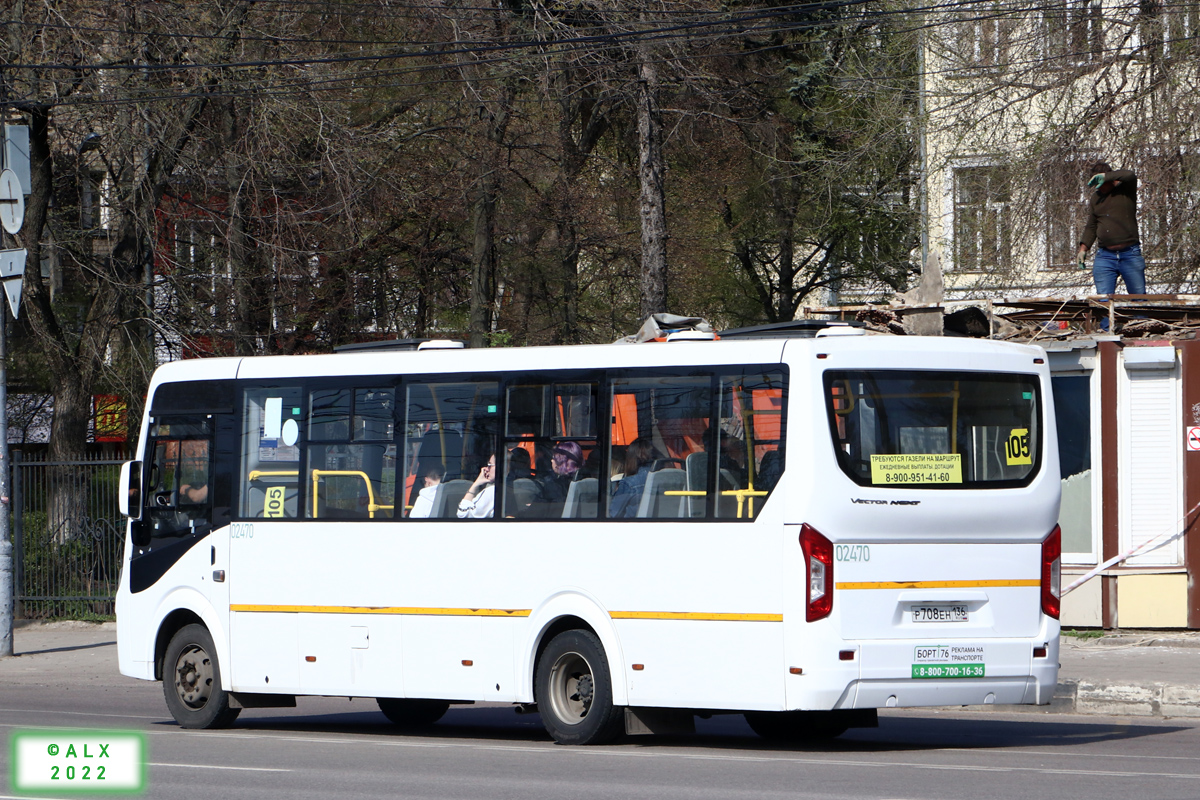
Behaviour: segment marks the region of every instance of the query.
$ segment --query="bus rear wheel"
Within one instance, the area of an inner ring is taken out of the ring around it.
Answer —
[[[560,744],[579,745],[603,744],[612,741],[623,731],[624,719],[623,709],[613,706],[611,677],[604,648],[597,637],[588,630],[571,630],[559,634],[550,641],[539,658],[536,672],[535,689],[539,711],[544,727],[554,740]]]
[[[792,711],[790,712],[746,712],[744,716],[751,729],[762,738],[775,741],[788,742],[814,742],[836,738],[846,732],[850,726],[843,723],[833,712]]]
[[[173,717],[181,727],[192,729],[210,729],[228,727],[240,713],[240,709],[231,707],[229,693],[221,689],[221,674],[213,641],[207,629],[201,624],[189,624],[180,629],[172,638],[166,650],[163,665],[163,687],[166,704]]]
[[[404,729],[417,729],[431,726],[445,714],[449,707],[449,703],[433,700],[386,698],[377,698],[377,703],[381,712],[385,715],[390,722]]]

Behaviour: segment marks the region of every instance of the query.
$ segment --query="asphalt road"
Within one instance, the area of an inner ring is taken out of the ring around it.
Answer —
[[[1054,798],[1191,798],[1200,797],[1200,721],[1118,718],[1062,714],[886,711],[878,729],[852,731],[828,745],[794,748],[773,746],[756,737],[738,716],[699,721],[696,735],[672,738],[637,737],[612,746],[573,749],[552,744],[535,716],[518,716],[508,707],[456,707],[424,737],[395,733],[370,701],[301,697],[297,709],[245,711],[231,730],[215,732],[182,731],[168,719],[158,685],[117,678],[99,685],[7,681],[0,685],[0,730],[6,738],[15,729],[54,727],[132,729],[147,733],[150,766],[146,798],[383,798],[512,798],[516,800],[612,798],[798,798],[899,800]],[[0,748],[1,798],[13,797],[9,783],[9,747]]]

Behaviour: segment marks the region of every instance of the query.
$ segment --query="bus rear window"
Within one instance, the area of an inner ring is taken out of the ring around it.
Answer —
[[[876,370],[868,371],[826,371],[824,378],[825,403],[838,460],[843,471],[859,485],[948,489],[961,488],[1007,488],[1027,485],[1040,468],[1042,438],[1038,379],[1037,375],[930,371]]]

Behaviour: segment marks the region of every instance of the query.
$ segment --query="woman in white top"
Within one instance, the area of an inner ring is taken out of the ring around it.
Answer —
[[[493,454],[482,468],[478,476],[464,495],[458,506],[457,515],[459,519],[476,518],[489,518],[493,515],[494,501],[495,455]]]

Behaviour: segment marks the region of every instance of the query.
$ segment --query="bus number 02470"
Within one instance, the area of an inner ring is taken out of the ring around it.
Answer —
[[[868,545],[835,545],[835,557],[836,561],[847,562],[866,562],[870,561],[870,550]]]
[[[231,529],[230,538],[235,539],[249,539],[254,537],[254,527],[252,523],[231,523]]]

